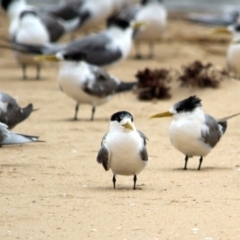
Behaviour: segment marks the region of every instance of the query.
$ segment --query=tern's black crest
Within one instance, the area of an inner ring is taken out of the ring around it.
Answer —
[[[234,28],[236,32],[240,32],[240,24],[236,24],[238,25],[234,25],[236,26]]]
[[[74,52],[64,53],[63,55],[63,59],[67,61],[77,61],[75,62],[86,60],[87,56],[88,55],[82,52],[78,52],[74,51],[76,52],[72,51]]]
[[[151,2],[162,2],[162,0],[142,0],[141,3],[141,5],[146,5]]]
[[[196,107],[201,106],[201,99],[197,98],[199,97],[194,96],[190,96],[190,97],[179,102],[174,105],[175,110],[179,113],[180,112],[189,112],[193,111]]]
[[[19,17],[21,20],[24,16],[29,15],[33,15],[34,17],[38,17],[38,16],[37,12],[36,12],[32,10],[24,10],[26,11],[22,11]]]
[[[114,17],[110,17],[107,21],[107,27],[114,26],[116,26],[122,29],[128,29],[126,28],[130,27],[130,22],[124,19]]]
[[[111,121],[116,121],[121,122],[125,117],[129,117],[133,123],[133,117],[129,112],[125,111],[120,111],[115,113],[111,116]]]

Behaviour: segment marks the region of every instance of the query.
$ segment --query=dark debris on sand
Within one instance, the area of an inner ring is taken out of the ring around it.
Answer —
[[[166,86],[170,83],[171,79],[170,70],[165,69],[161,69],[151,70],[147,68],[145,70],[137,72],[136,77],[138,80],[138,87],[139,91],[138,98],[141,100],[165,99],[167,99],[171,97],[170,92],[170,87]]]
[[[217,69],[214,65],[210,63],[204,64],[200,61],[197,60],[187,65],[183,65],[179,74],[178,81],[180,81],[182,87],[188,87],[211,88],[218,88],[220,84],[220,82],[224,77],[229,76],[228,72],[224,69]]]

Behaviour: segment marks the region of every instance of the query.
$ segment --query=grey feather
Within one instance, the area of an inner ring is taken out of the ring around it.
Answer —
[[[104,169],[107,171],[109,170],[110,166],[110,152],[107,146],[104,144],[107,134],[105,134],[105,136],[103,138],[101,143],[101,147],[98,153],[97,158],[97,162],[103,165]]]
[[[203,128],[201,132],[202,136],[202,137],[205,143],[209,145],[213,148],[218,142],[220,139],[222,135],[222,131],[221,133],[218,122],[211,116],[207,114],[205,114],[205,123],[209,130],[210,131],[205,131]]]
[[[143,147],[140,151],[140,155],[142,160],[144,161],[148,161],[148,155],[146,147],[146,144],[148,139],[145,135],[145,134],[138,130],[137,131],[142,139],[143,139],[144,146]]]

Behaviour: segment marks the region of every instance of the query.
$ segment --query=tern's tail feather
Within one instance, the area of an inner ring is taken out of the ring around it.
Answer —
[[[29,104],[24,108],[22,108],[22,114],[19,120],[19,123],[23,121],[27,118],[28,118],[31,113],[33,110],[33,106],[31,103]]]
[[[26,135],[15,133],[10,133],[7,138],[4,139],[0,144],[1,145],[8,145],[21,144],[33,142],[45,142],[37,139],[39,139],[39,137],[38,136],[34,136]]]
[[[218,123],[221,127],[222,133],[226,133],[225,132],[227,128],[227,120],[229,119],[237,116],[240,115],[240,113],[238,113],[236,114],[222,118],[217,120]]]
[[[135,85],[136,87],[137,82],[120,82],[120,83],[117,88],[115,92],[118,93],[126,91],[129,91],[133,89],[134,87]]]

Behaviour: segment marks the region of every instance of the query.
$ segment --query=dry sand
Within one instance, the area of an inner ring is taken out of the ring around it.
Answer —
[[[89,122],[91,106],[80,106],[79,121],[70,121],[74,114],[74,102],[59,91],[57,81],[58,66],[48,66],[42,71],[43,81],[21,80],[21,70],[16,64],[10,51],[0,51],[0,62],[1,90],[17,97],[22,106],[32,102],[39,111],[33,113],[27,120],[16,127],[15,132],[38,135],[47,142],[21,146],[5,147],[1,148],[0,173],[1,188],[0,201],[1,205],[0,230],[0,239],[129,239],[224,239],[240,239],[240,152],[239,148],[240,132],[240,117],[231,119],[226,133],[215,149],[204,159],[201,171],[197,171],[198,158],[189,159],[189,171],[183,171],[184,156],[172,147],[168,138],[168,127],[171,119],[147,120],[149,115],[169,109],[173,103],[187,97],[191,94],[197,94],[202,100],[204,110],[216,117],[223,117],[240,111],[240,81],[228,80],[222,82],[220,89],[216,90],[182,89],[175,83],[172,87],[172,99],[155,102],[140,102],[132,92],[114,97],[109,103],[97,108],[94,122]],[[138,69],[167,67],[178,68],[184,63],[197,59],[224,67],[228,39],[224,38],[223,44],[216,41],[210,41],[205,28],[177,20],[171,20],[165,39],[156,46],[156,59],[137,61],[130,56],[128,60],[110,69],[110,73],[123,80],[129,81],[133,80]],[[148,136],[149,141],[147,146],[150,158],[148,166],[138,177],[138,185],[143,190],[132,191],[132,177],[117,176],[117,190],[112,189],[111,172],[106,172],[96,161],[96,155],[99,149],[102,136],[108,129],[110,115],[119,110],[127,110],[133,114],[136,126]],[[1,34],[5,35],[7,26],[6,18],[2,15],[0,20]],[[35,72],[31,70],[28,74],[34,76]]]

